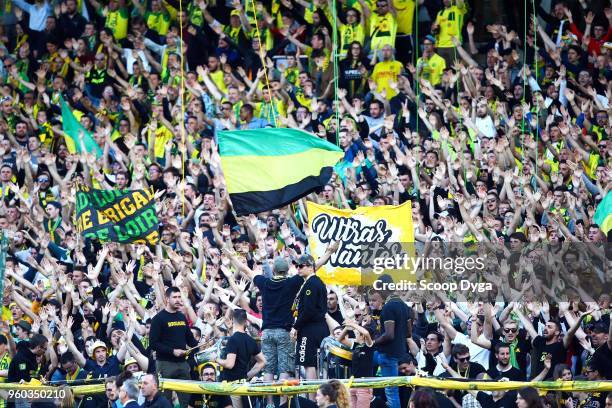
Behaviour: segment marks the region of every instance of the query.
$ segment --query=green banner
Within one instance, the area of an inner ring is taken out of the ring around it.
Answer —
[[[76,195],[76,205],[77,227],[84,237],[105,242],[156,244],[159,238],[158,229],[158,219],[156,214],[153,190],[99,190],[91,189],[82,185]]]

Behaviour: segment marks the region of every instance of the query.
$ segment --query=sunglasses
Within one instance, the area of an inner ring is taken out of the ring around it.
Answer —
[[[519,330],[516,328],[504,328],[504,333],[515,333]]]
[[[357,318],[364,316],[361,314],[354,314],[354,317]]]
[[[459,362],[466,362],[470,360],[470,356],[468,355],[469,356],[461,357],[456,357]]]
[[[297,267],[299,269],[309,266],[308,264],[298,264]]]

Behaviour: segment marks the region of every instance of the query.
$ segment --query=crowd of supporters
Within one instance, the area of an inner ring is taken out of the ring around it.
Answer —
[[[163,378],[224,381],[412,375],[497,380],[612,380],[611,271],[606,233],[592,218],[611,184],[612,8],[608,0],[529,1],[399,0],[188,0],[53,0],[0,0],[0,227],[10,243],[5,264],[0,343],[0,382],[39,380],[57,383],[106,378],[106,393],[51,402],[0,399],[0,406],[162,407],[295,406],[485,407],[612,407],[612,398],[604,392],[551,392],[540,396],[531,387],[517,392],[436,391],[403,387],[344,389],[338,380],[323,384],[317,393],[299,398],[245,398],[160,392],[157,373]],[[442,292],[415,293],[325,284],[315,273],[334,251],[334,243],[320,260],[310,256],[304,200],[267,213],[235,217],[225,186],[217,144],[217,131],[269,127],[297,127],[340,146],[345,153],[328,185],[304,199],[340,208],[411,203],[416,240],[424,251],[444,253],[453,242],[497,247],[498,262],[488,263],[486,278],[498,291],[484,300]],[[85,239],[77,232],[74,215],[77,182],[100,190],[152,188],[156,193],[160,240],[157,245],[103,243]],[[76,153],[62,127],[62,99],[103,151],[100,160],[92,153]],[[320,346],[323,341],[350,353],[344,361]],[[500,18],[484,14],[485,3],[498,3]]]

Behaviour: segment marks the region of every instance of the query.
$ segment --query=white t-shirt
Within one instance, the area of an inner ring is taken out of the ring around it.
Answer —
[[[451,344],[462,344],[468,347],[470,354],[470,361],[477,363],[483,366],[488,371],[489,367],[490,350],[481,347],[471,342],[470,338],[461,332],[457,332],[457,334]]]

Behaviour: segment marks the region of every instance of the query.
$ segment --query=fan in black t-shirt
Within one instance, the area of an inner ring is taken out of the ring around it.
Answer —
[[[476,399],[480,404],[482,408],[512,408],[516,407],[516,397],[517,399],[516,391],[494,391],[491,393],[487,393],[482,391],[478,391],[476,395]]]
[[[265,363],[265,358],[255,340],[248,335],[245,331],[247,322],[247,312],[243,309],[234,309],[232,317],[233,335],[229,338],[225,348],[225,353],[226,357],[223,359],[217,357],[216,362],[224,368],[222,379],[224,381],[249,380],[259,373],[264,367]],[[239,397],[231,396],[235,406],[241,402],[243,407],[252,406],[249,397]],[[249,369],[250,361],[255,358],[255,365]]]
[[[189,408],[225,408],[232,407],[232,403],[229,396],[219,395],[209,395],[193,394],[189,402]],[[217,377],[215,365],[212,363],[205,363],[201,369],[201,380],[205,382],[215,382]]]
[[[256,341],[245,332],[247,320],[247,315],[245,309],[237,309],[233,311],[233,334],[228,340],[225,349],[226,359],[217,358],[216,362],[224,368],[222,381],[249,380],[263,369],[265,363],[265,359]],[[253,368],[249,369],[249,365],[252,358],[255,358],[256,362]]]
[[[471,379],[475,379],[480,374],[486,371],[482,365],[470,361],[471,358],[469,348],[463,344],[457,344],[453,346],[451,353],[453,357],[453,360],[450,364],[446,363],[446,358],[442,355],[437,356],[442,365],[447,371],[446,375],[441,376],[446,377],[462,378]]]
[[[470,361],[471,358],[469,348],[463,344],[457,344],[453,346],[451,353],[453,357],[453,360],[450,365],[446,362],[446,358],[443,353],[437,357],[442,366],[447,372],[441,375],[443,377],[447,377],[471,379],[475,379],[480,374],[485,373],[485,369],[482,365]],[[465,394],[466,393],[458,390],[450,393],[456,401],[460,402]]]
[[[605,380],[612,380],[612,325],[601,322],[595,324],[591,332],[592,343],[595,350],[590,360],[596,363],[601,370],[601,373]]]
[[[510,345],[505,343],[498,343],[495,347],[495,355],[497,363],[489,368],[488,375],[493,379],[498,380],[502,378],[506,378],[512,381],[525,381],[525,377],[521,371],[510,364]]]
[[[534,351],[532,362],[532,376],[539,376],[545,370],[549,360],[553,367],[566,361],[567,355],[566,349],[572,341],[573,335],[578,327],[580,320],[579,318],[576,324],[571,328],[563,338],[563,342],[558,340],[561,333],[561,329],[560,325],[557,321],[551,320],[546,323],[542,336],[538,335],[531,321],[524,316],[517,304],[513,310],[519,317],[525,328],[531,337]],[[543,379],[548,380],[552,379],[552,370],[548,370]]]

